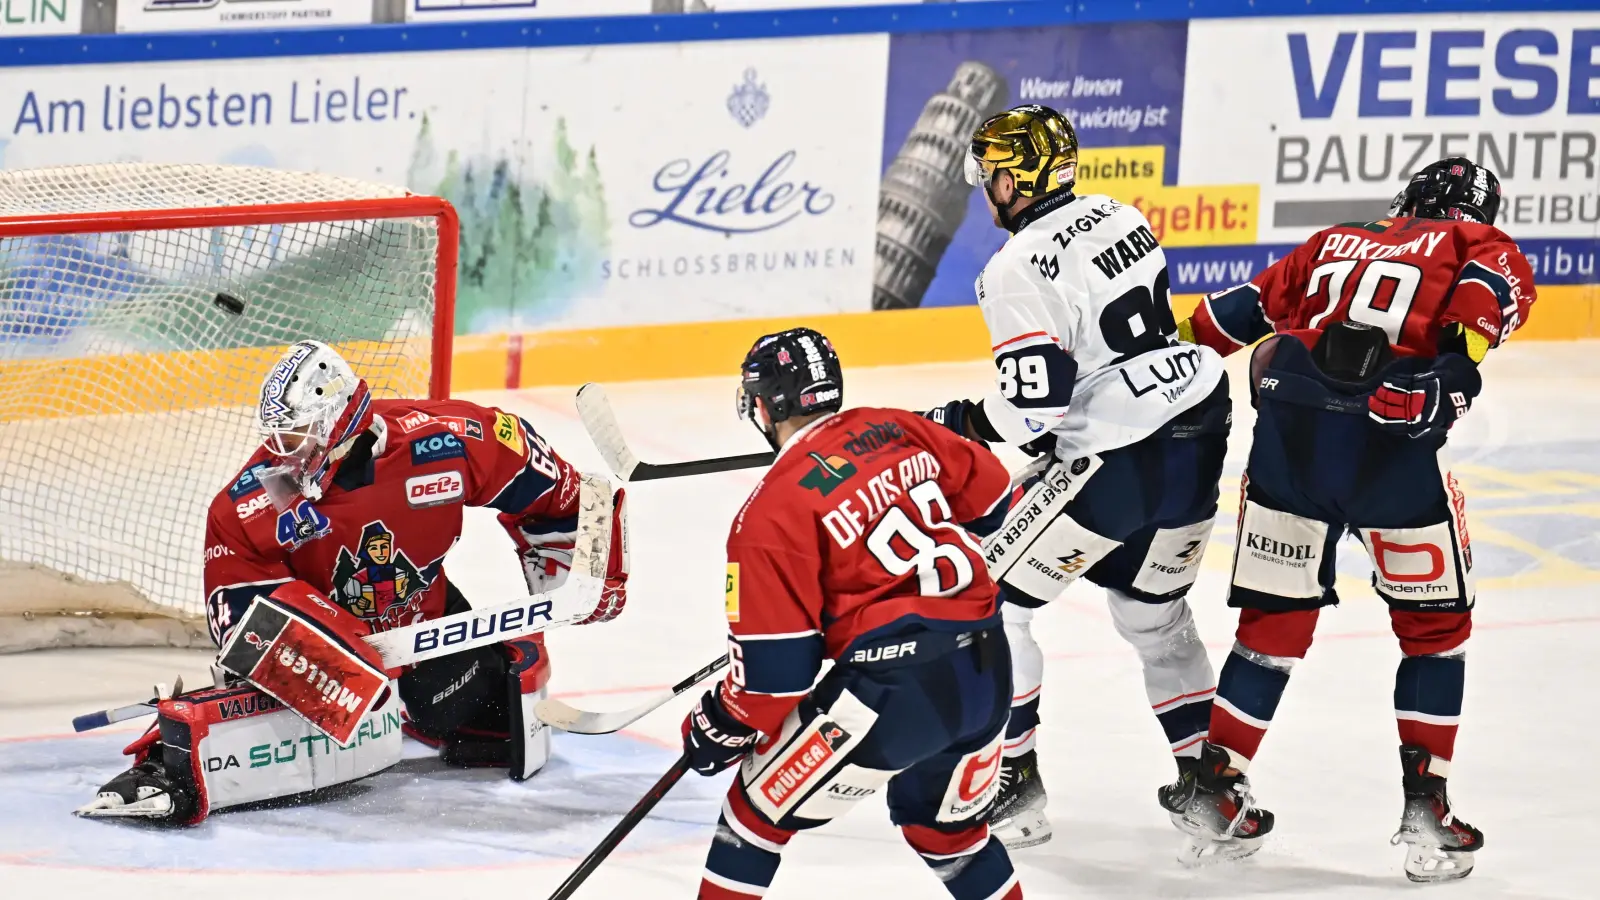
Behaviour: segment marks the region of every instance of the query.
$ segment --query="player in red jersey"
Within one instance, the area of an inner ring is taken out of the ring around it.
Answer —
[[[1200,839],[1190,850],[1202,855],[1213,842],[1256,841],[1273,827],[1272,814],[1252,807],[1244,775],[1272,719],[1292,668],[1309,648],[1320,608],[1339,602],[1334,587],[1336,544],[1347,531],[1361,540],[1374,566],[1373,587],[1387,603],[1403,652],[1394,692],[1406,804],[1396,841],[1408,844],[1406,874],[1415,881],[1441,881],[1467,876],[1484,835],[1454,815],[1445,790],[1463,695],[1465,654],[1474,599],[1473,564],[1461,487],[1440,457],[1450,425],[1468,410],[1482,383],[1476,365],[1525,321],[1536,296],[1530,266],[1509,237],[1493,226],[1501,196],[1495,174],[1463,157],[1433,163],[1414,175],[1385,220],[1327,228],[1249,283],[1208,297],[1179,333],[1226,353],[1266,337],[1251,357],[1252,390],[1258,413],[1246,475],[1229,604],[1241,609],[1236,645],[1222,669],[1200,773],[1161,797],[1179,824]]]
[[[460,537],[466,506],[493,508],[516,543],[530,592],[552,591],[565,580],[574,545],[580,476],[519,416],[459,400],[378,400],[335,350],[306,340],[290,348],[264,380],[257,419],[264,443],[209,507],[204,574],[209,630],[220,648],[238,630],[246,640],[277,633],[272,650],[293,664],[230,671],[230,656],[219,656],[220,688],[177,697],[161,705],[158,726],[130,748],[137,764],[105,787],[84,814],[199,821],[212,809],[296,793],[373,773],[397,760],[401,728],[388,680],[397,675],[407,720],[404,731],[438,747],[449,764],[503,766],[516,781],[532,776],[548,758],[549,733],[531,713],[551,670],[541,634],[431,660],[391,673],[361,637],[470,608],[443,571],[444,556]],[[627,569],[622,491],[617,491],[606,587],[592,622],[613,618],[625,604]],[[268,736],[279,748],[262,762],[250,748]],[[317,688],[336,682],[336,689],[307,691],[305,675],[320,671]]]
[[[704,695],[683,724],[685,750],[695,771],[708,775],[744,761],[722,810],[698,896],[722,899],[760,897],[774,878],[785,845],[798,830],[820,826],[884,790],[893,822],[957,900],[1014,900],[1023,896],[1004,846],[988,832],[987,815],[999,788],[1001,746],[1010,698],[1010,664],[992,583],[976,540],[960,525],[993,514],[1010,492],[1008,470],[982,446],[907,411],[863,408],[841,412],[843,385],[838,358],[824,336],[802,328],[760,338],[747,356],[742,369],[739,414],[755,423],[780,455],[735,518],[728,540],[726,603],[732,661],[727,679]],[[836,663],[818,682],[824,659]]]

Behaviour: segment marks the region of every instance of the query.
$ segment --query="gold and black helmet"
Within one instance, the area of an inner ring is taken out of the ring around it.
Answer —
[[[1012,174],[1018,194],[1023,197],[1036,197],[1072,187],[1077,176],[1078,142],[1072,123],[1060,112],[1042,105],[1026,104],[997,114],[980,125],[973,136],[965,167],[965,179],[974,186],[987,186],[999,170],[1008,170]]]

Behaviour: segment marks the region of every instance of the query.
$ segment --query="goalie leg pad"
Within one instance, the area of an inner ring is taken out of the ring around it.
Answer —
[[[166,775],[180,793],[194,800],[182,822],[189,824],[203,820],[211,811],[260,801],[292,796],[369,776],[398,763],[401,755],[401,715],[393,692],[358,721],[348,746],[339,745],[272,697],[247,686],[200,691],[162,702],[158,710],[159,747],[154,748]]]
[[[441,749],[441,758],[454,767],[506,767],[512,780],[523,780],[538,772],[550,757],[550,731],[532,710],[545,695],[551,665],[540,634],[527,638],[420,663],[399,682],[414,737]]]

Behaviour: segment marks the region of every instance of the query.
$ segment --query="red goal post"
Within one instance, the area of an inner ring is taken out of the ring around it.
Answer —
[[[454,208],[444,199],[337,177],[244,167],[117,164],[0,173],[0,652],[44,646],[207,645],[200,577],[205,510],[258,442],[251,426],[256,389],[270,363],[294,340],[310,337],[336,345],[379,396],[449,396],[459,225]]]

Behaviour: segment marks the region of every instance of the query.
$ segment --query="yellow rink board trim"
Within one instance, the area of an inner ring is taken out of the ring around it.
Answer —
[[[580,384],[587,381],[615,381],[716,376],[733,378],[746,351],[758,336],[803,324],[829,335],[847,366],[879,366],[979,360],[989,357],[988,331],[975,305],[914,310],[832,314],[542,332],[456,336],[451,389],[461,391]],[[261,379],[285,348],[262,348],[0,361],[0,422],[254,404]],[[1514,341],[1600,338],[1600,284],[1541,287],[1533,313]],[[409,340],[399,354],[375,341],[335,345],[376,390],[388,395],[425,396],[427,389],[427,340]],[[1199,302],[1199,294],[1173,297],[1174,315],[1185,319]]]
[[[618,381],[720,376],[734,377],[746,351],[759,335],[805,324],[829,336],[846,366],[878,366],[978,360],[990,356],[987,329],[976,306],[908,310],[540,332],[520,335],[520,352],[512,355],[513,337],[504,335],[458,336],[452,380],[453,391],[465,391],[580,384],[589,381]],[[1541,287],[1531,320],[1516,333],[1514,340],[1564,340],[1600,337],[1600,285]],[[1174,295],[1174,314],[1180,320],[1192,314],[1202,295]]]

